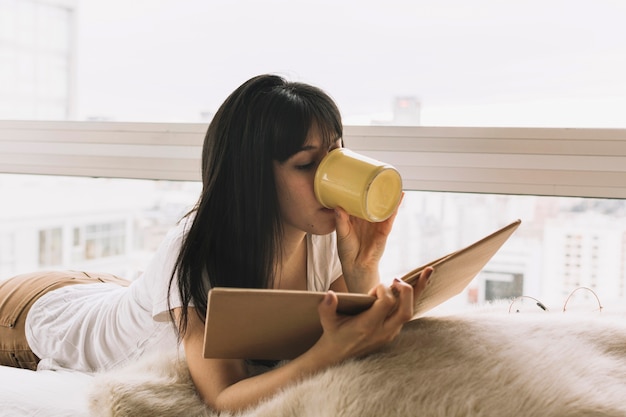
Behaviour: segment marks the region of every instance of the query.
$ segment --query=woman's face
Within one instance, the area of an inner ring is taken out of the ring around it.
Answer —
[[[274,172],[281,215],[284,230],[294,229],[314,234],[321,235],[331,233],[335,228],[335,215],[334,210],[323,207],[316,199],[314,193],[314,178],[317,167],[326,154],[331,150],[340,147],[342,141],[338,137],[329,149],[322,146],[323,142],[317,124],[313,124],[309,131],[303,148],[282,163],[274,161]]]

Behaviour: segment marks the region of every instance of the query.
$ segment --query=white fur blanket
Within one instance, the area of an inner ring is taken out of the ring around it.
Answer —
[[[483,314],[425,318],[408,323],[397,340],[385,350],[362,359],[349,361],[296,384],[237,417],[321,416],[429,416],[433,417],[470,416],[543,416],[626,416],[626,315],[554,313],[522,314]],[[91,394],[91,409],[95,416],[219,416],[203,406],[196,395],[183,361],[172,358],[152,358],[125,369],[97,376]],[[227,412],[220,417],[232,417]]]

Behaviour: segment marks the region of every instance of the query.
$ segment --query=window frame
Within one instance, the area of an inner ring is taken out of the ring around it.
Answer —
[[[344,132],[345,145],[356,151],[396,166],[402,174],[405,190],[609,198],[626,198],[626,129],[581,128],[435,127],[367,126],[346,126]],[[0,173],[11,173],[140,179],[200,181],[201,149],[207,123],[150,123],[71,121],[0,121]]]

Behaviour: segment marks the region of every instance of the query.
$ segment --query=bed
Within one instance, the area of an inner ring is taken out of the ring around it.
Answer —
[[[397,340],[382,351],[362,359],[349,361],[298,383],[255,407],[236,415],[241,417],[280,416],[499,416],[626,416],[626,310],[606,308],[600,313],[541,312],[525,314],[510,314],[503,310],[473,311],[460,315],[427,317],[408,323]],[[165,355],[147,358],[126,368],[96,375],[89,375],[66,371],[48,371],[36,372],[0,367],[0,409],[3,416],[98,416],[218,416],[199,402],[184,363],[176,354]],[[220,417],[233,416],[223,412]]]
[[[89,416],[88,401],[88,394],[93,380],[93,376],[77,372],[67,371],[32,371],[8,367],[0,365],[0,415],[10,417],[34,416],[75,417]]]

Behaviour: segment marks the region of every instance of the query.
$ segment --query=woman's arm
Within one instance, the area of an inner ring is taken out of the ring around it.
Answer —
[[[187,330],[183,338],[183,343],[190,372],[197,390],[204,402],[216,410],[228,410],[233,411],[256,405],[260,400],[270,397],[283,388],[342,361],[348,358],[362,356],[378,349],[391,340],[399,333],[403,324],[412,317],[413,288],[405,283],[397,281],[390,287],[376,286],[372,292],[377,298],[371,308],[356,316],[343,316],[336,313],[338,299],[332,291],[328,293],[318,308],[323,329],[322,337],[307,352],[283,365],[260,375],[248,377],[243,360],[208,359],[203,358],[204,324],[192,308],[189,312]],[[425,283],[427,276],[419,278]],[[177,317],[180,311],[174,310]]]
[[[380,282],[379,269],[379,262],[384,252],[388,236],[391,231],[398,209],[386,220],[382,222],[374,223],[349,215],[342,208],[336,208],[336,225],[338,252],[342,267],[344,281],[349,292],[366,293]]]
[[[313,349],[283,366],[253,377],[248,377],[244,360],[232,359],[204,359],[203,351],[204,324],[192,308],[188,316],[187,331],[183,339],[183,343],[187,362],[193,382],[202,400],[209,406],[215,410],[226,410],[233,411],[240,410],[253,405],[277,392],[281,388],[293,383],[331,364],[330,357],[318,356]]]

